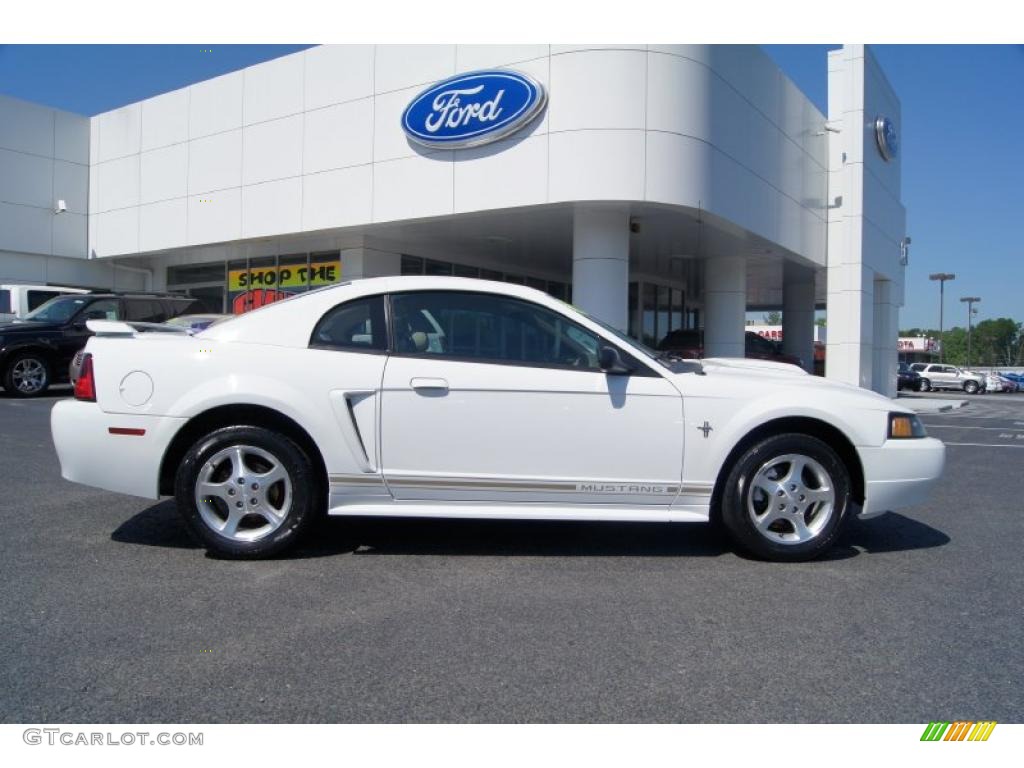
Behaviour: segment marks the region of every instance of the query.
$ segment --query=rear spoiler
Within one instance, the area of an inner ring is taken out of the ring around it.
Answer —
[[[127,322],[123,321],[90,319],[86,323],[87,328],[98,336],[107,337],[133,337],[146,332],[169,333],[190,335],[187,328],[156,323],[136,322]]]

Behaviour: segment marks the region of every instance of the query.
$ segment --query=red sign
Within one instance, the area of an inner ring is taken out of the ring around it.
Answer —
[[[232,302],[232,312],[235,314],[240,314],[276,301],[290,297],[292,294],[287,292],[270,289],[254,289],[235,296]]]

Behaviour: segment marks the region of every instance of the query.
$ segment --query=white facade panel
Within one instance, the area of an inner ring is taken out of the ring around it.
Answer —
[[[241,237],[241,188],[234,188],[215,191],[188,197],[188,245],[236,240]]]
[[[91,211],[98,213],[139,205],[140,156],[136,154],[101,163],[93,168],[92,172],[96,175],[96,199],[91,205]]]
[[[142,101],[142,127],[141,150],[146,151],[184,142],[189,139],[189,88],[183,88]]]
[[[309,174],[303,177],[302,200],[303,204],[302,229],[307,231],[357,225],[370,220],[372,216],[371,204],[372,200],[373,167],[368,164],[354,167]]]
[[[253,124],[303,112],[304,90],[304,55],[300,52],[255,65],[244,70],[243,124],[247,126]]]
[[[276,234],[280,232],[296,232],[301,230],[302,204],[302,178],[295,177],[242,187],[242,238],[257,237]]]
[[[552,133],[549,140],[550,164],[549,198],[551,202],[582,200],[642,200],[644,192],[644,169],[645,133],[638,130],[581,130],[561,133]]]
[[[66,212],[76,214],[87,214],[88,210],[89,174],[88,166],[55,159],[53,163],[53,173],[52,196],[47,200],[46,207],[56,208],[57,200],[63,200],[66,205]],[[59,218],[65,214],[60,214]]]
[[[647,135],[646,149],[645,200],[690,207],[705,205],[702,195],[712,186],[714,148],[703,140],[674,133],[652,132]]]
[[[423,149],[411,143],[401,127],[401,115],[405,108],[418,94],[423,89],[419,86],[375,96],[374,101],[374,114],[373,123],[374,133],[373,156],[374,162],[379,162],[414,156],[418,153],[424,153]]]
[[[233,130],[189,142],[189,160],[188,193],[192,195],[209,191],[240,187],[242,182],[242,130]]]
[[[667,131],[707,141],[712,139],[711,111],[707,109],[694,109],[694,104],[710,104],[711,94],[716,85],[713,73],[709,68],[695,61],[675,55],[651,52],[647,56],[646,128],[650,131]]]
[[[53,212],[46,209],[0,202],[0,249],[14,251],[48,254],[52,249],[52,226]]]
[[[54,139],[54,111],[43,106],[0,95],[0,147],[11,150],[43,156],[52,156]]]
[[[644,129],[646,120],[645,111],[646,51],[586,51],[553,57],[551,61],[551,89],[553,96],[550,103],[549,130],[553,132],[600,128],[623,129]]]
[[[373,89],[375,49],[373,45],[326,45],[308,49],[303,54],[305,58],[304,109],[310,110],[372,96]]]
[[[420,45],[376,45],[375,76],[375,91],[379,94],[418,85],[430,83],[455,75],[455,45],[422,44]]]
[[[370,163],[373,161],[373,99],[366,98],[311,111],[305,113],[302,172],[306,174]]]
[[[241,128],[243,108],[243,72],[238,71],[196,84],[189,88],[189,137],[193,139],[235,129]]]
[[[378,222],[420,218],[450,214],[454,212],[453,195],[453,165],[451,161],[452,152],[441,152],[428,158],[413,157],[374,164],[373,193],[373,219]]]
[[[0,201],[42,208],[53,208],[53,159],[4,149],[0,149]]]
[[[547,200],[548,136],[541,135],[522,139],[516,138],[485,147],[457,151],[454,169],[455,213],[478,210],[496,209],[535,204],[539,200]]]
[[[99,133],[99,161],[103,162],[139,153],[141,145],[141,103],[137,103],[98,115]]]
[[[188,200],[182,197],[176,199],[164,200],[140,206],[139,211],[139,249],[144,252],[173,247],[187,238],[187,216]]]
[[[87,165],[89,161],[90,122],[88,118],[82,116],[54,110],[54,136],[53,155],[55,159]]]
[[[52,224],[52,252],[54,256],[72,257],[80,259],[86,255],[87,216],[82,213],[73,213],[69,211],[53,217]]]
[[[96,228],[96,248],[101,253],[130,254],[139,252],[139,207],[131,207],[100,213],[90,218],[90,226]]]
[[[188,143],[180,143],[142,153],[140,159],[140,203],[144,205],[158,201],[185,197],[188,192]]]
[[[300,176],[302,172],[303,146],[303,114],[292,116],[248,126],[243,131],[243,162],[242,181],[243,185],[257,184],[265,181]]]
[[[550,50],[550,46],[546,44],[516,45],[512,44],[494,45],[458,45],[456,49],[456,70],[459,72],[504,67],[543,57],[546,63]],[[518,65],[511,68],[519,69]]]

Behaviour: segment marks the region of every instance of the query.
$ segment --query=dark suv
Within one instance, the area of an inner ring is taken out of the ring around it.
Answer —
[[[132,322],[162,323],[173,317],[202,310],[200,302],[193,298],[156,294],[91,293],[62,296],[50,300],[20,320],[0,324],[0,382],[7,391],[16,396],[27,397],[42,394],[54,383],[66,382],[69,363],[77,351],[84,347],[91,333],[86,327],[86,321],[92,319],[122,320]]]
[[[671,352],[689,359],[705,357],[701,331],[692,329],[678,329],[667,334],[658,345],[658,350]],[[782,352],[777,344],[751,331],[745,331],[745,358],[788,363],[802,368],[803,364],[800,358]]]

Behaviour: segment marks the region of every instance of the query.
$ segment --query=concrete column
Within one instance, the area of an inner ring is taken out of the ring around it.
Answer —
[[[803,361],[805,370],[813,374],[814,344],[815,278],[813,269],[786,261],[784,265],[782,325],[784,352],[798,357]]]
[[[705,260],[705,292],[704,351],[706,357],[745,357],[746,269],[746,259],[742,257],[714,257]]]
[[[893,281],[877,279],[874,282],[874,298],[872,323],[873,335],[872,343],[873,351],[872,380],[872,389],[889,397],[896,397],[897,342],[898,338],[898,307],[894,302]]]
[[[629,220],[628,209],[619,206],[578,208],[574,213],[573,228],[573,275],[572,302],[577,307],[620,330],[626,331],[628,326],[629,234]]]
[[[826,365],[826,376],[868,389],[873,387],[873,330],[875,274],[869,267],[855,263],[828,267],[828,289],[827,312],[828,323]]]

